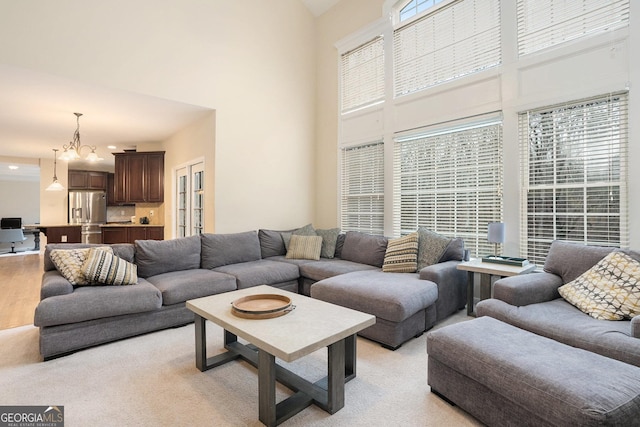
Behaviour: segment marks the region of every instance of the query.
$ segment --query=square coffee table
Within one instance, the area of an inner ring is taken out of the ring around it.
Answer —
[[[375,324],[375,316],[264,285],[186,301],[186,307],[195,313],[195,331],[196,365],[202,372],[238,358],[244,359],[258,369],[259,401],[259,420],[269,427],[280,424],[313,403],[332,415],[344,406],[344,384],[356,376],[356,332]],[[256,294],[274,294],[285,295],[290,298],[295,309],[285,315],[269,319],[249,319],[237,317],[232,313],[231,304],[235,299]],[[312,383],[279,365],[275,361],[276,356],[287,363],[324,348],[328,347],[328,374],[322,380]],[[226,352],[207,358],[206,343],[206,319],[224,328],[224,344]],[[275,380],[294,391],[293,395],[276,404]],[[238,342],[238,337],[248,341],[247,345]]]

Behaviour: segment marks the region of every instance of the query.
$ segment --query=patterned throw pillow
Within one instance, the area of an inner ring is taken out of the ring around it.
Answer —
[[[389,240],[385,254],[384,263],[382,268],[383,272],[411,273],[416,272],[417,268],[418,245],[419,239],[418,233],[416,232],[399,238]]]
[[[89,283],[82,272],[82,267],[89,253],[92,248],[83,248],[79,249],[55,249],[50,252],[50,257],[57,270],[73,285],[85,285]],[[99,248],[107,251],[112,252],[111,248],[107,246]]]
[[[82,267],[82,271],[90,284],[123,285],[135,285],[137,282],[137,266],[116,256],[111,252],[100,249],[91,249]]]
[[[322,237],[318,236],[302,236],[293,234],[291,238],[286,256],[289,259],[302,259],[319,260],[322,246]]]
[[[439,261],[452,239],[429,230],[423,226],[418,229],[419,238],[418,261],[417,271],[427,266],[435,264]]]
[[[604,320],[616,320],[629,319],[640,314],[640,263],[624,253],[617,251],[613,251],[590,269],[574,280],[562,286],[558,289],[561,296],[570,303],[585,313],[597,319]]]

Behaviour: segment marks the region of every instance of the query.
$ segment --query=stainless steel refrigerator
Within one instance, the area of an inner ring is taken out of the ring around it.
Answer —
[[[69,191],[68,197],[69,201],[69,224],[81,224],[82,243],[101,243],[101,233],[100,224],[106,223],[106,193],[103,191]]]

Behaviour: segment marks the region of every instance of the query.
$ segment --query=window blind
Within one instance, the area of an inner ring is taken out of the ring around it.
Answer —
[[[394,149],[394,235],[408,234],[422,226],[448,236],[463,237],[466,248],[471,250],[472,254],[482,256],[493,252],[494,248],[487,240],[487,226],[489,222],[502,221],[503,212],[502,191],[503,168],[502,155],[502,131],[501,122],[456,126],[435,132],[419,134],[396,139]]]
[[[616,94],[522,113],[519,118],[522,182],[522,217],[521,246],[524,256],[539,264],[543,264],[551,242],[558,239],[598,245],[628,247],[627,156],[628,103],[626,94]]]
[[[342,54],[341,59],[342,93],[342,114],[384,100],[384,86],[385,82],[384,71],[384,50],[383,37],[381,36],[349,52]]]
[[[357,231],[380,235],[384,234],[384,144],[380,142],[342,149],[341,186],[341,230],[346,231]]]
[[[520,56],[528,54],[574,39],[626,26],[629,22],[629,0],[529,0],[517,0],[518,51]]]
[[[394,92],[396,97],[411,93],[463,76],[484,70],[501,63],[500,6],[500,0],[465,0],[451,3],[438,9],[433,12],[394,31]]]

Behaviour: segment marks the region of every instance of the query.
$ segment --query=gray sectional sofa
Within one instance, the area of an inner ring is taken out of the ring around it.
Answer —
[[[635,265],[640,259],[640,253],[608,247],[589,246],[563,241],[553,241],[545,261],[544,271],[501,279],[494,283],[494,298],[479,302],[476,307],[478,319],[444,327],[427,335],[428,361],[428,377],[431,390],[460,407],[488,425],[521,425],[525,426],[592,425],[640,425],[640,316],[618,320],[601,320],[584,312],[563,298],[567,289],[577,283],[602,279],[599,275],[612,273],[613,280],[621,279],[631,285],[639,269]],[[598,301],[612,301],[602,297],[605,287],[599,287],[583,310],[593,313]],[[629,260],[615,264],[609,271],[606,261],[613,250],[629,255]],[[580,300],[568,298],[579,306]],[[560,287],[571,282],[569,286],[560,291]]]
[[[463,246],[461,239],[453,239],[436,264],[425,267],[418,273],[384,273],[381,266],[386,238],[351,232],[334,236],[334,244],[322,248],[324,257],[316,260],[287,258],[286,240],[297,230],[282,231],[260,230],[230,234],[208,234],[163,241],[139,240],[132,244],[108,245],[116,256],[137,265],[138,284],[127,286],[73,286],[56,268],[50,256],[54,249],[78,249],[104,245],[72,244],[49,244],[45,250],[41,300],[35,311],[34,324],[40,328],[40,351],[45,360],[92,346],[165,328],[184,325],[193,321],[193,313],[184,307],[186,300],[264,284],[316,297],[314,289],[325,281],[338,297],[320,293],[318,297],[377,315],[377,324],[361,332],[363,336],[373,339],[388,347],[395,348],[411,337],[421,334],[437,321],[464,307],[466,299],[466,275],[455,268],[462,256]],[[369,289],[369,305],[358,305],[358,295],[344,289],[355,284]]]

